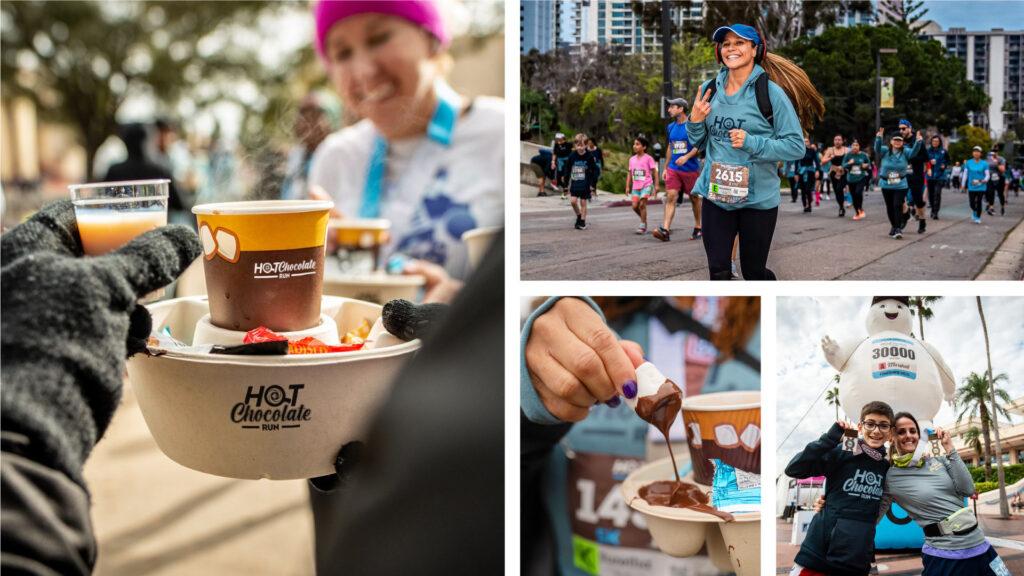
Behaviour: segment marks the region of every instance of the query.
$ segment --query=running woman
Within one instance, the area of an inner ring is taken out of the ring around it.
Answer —
[[[641,135],[634,140],[633,147],[634,155],[629,159],[626,186],[626,194],[630,196],[633,210],[639,216],[641,223],[635,234],[642,235],[647,232],[647,206],[649,198],[658,191],[658,183],[657,164],[653,158],[647,154],[649,141]]]
[[[552,156],[551,169],[557,174],[557,185],[560,189],[562,201],[566,199],[567,185],[568,181],[563,179],[562,175],[565,171],[564,168],[567,158],[572,154],[573,150],[572,144],[567,141],[565,134],[560,132],[555,134],[555,141],[551,144],[552,150]]]
[[[1000,177],[1000,166],[1005,167],[1006,159],[998,155],[997,150],[994,148],[989,154],[989,184],[986,192],[987,214],[994,216],[994,206],[996,195],[997,184],[1006,179]]]
[[[797,187],[799,188],[804,212],[809,214],[812,210],[812,199],[815,192],[815,185],[819,177],[819,165],[817,153],[809,142],[809,138],[805,136],[804,141],[805,150],[804,155],[801,159],[795,161],[795,179]]]
[[[891,238],[898,239],[902,238],[902,227],[904,223],[903,212],[908,189],[907,174],[909,167],[910,160],[920,149],[923,142],[919,131],[914,144],[909,151],[905,148],[902,134],[897,133],[890,137],[890,146],[884,146],[882,138],[885,130],[879,127],[874,144],[874,148],[880,162],[879,178],[891,228],[889,234]]]
[[[828,178],[831,189],[839,206],[838,217],[845,217],[845,190],[847,182],[847,178],[843,164],[843,157],[849,150],[845,145],[843,137],[837,134],[834,138],[832,147],[826,148],[821,161],[823,165],[828,165]]]
[[[666,195],[663,224],[651,234],[661,241],[670,241],[672,222],[676,208],[683,195],[689,195],[694,217],[694,226],[691,236],[691,241],[700,238],[702,233],[701,216],[702,200],[700,196],[692,194],[694,184],[699,176],[701,167],[697,157],[699,150],[693,146],[689,137],[687,126],[688,102],[682,98],[676,98],[669,101],[667,111],[674,120],[667,127],[669,157],[663,175],[666,191]]]
[[[801,124],[809,127],[825,113],[823,99],[803,71],[789,60],[768,52],[759,33],[751,26],[735,24],[718,28],[713,35],[716,58],[723,66],[718,76],[700,86],[687,127],[689,137],[706,147],[706,160],[693,192],[708,200],[702,204],[703,238],[711,280],[731,280],[730,259],[734,240],[738,234],[741,268],[744,279],[775,280],[775,275],[766,265],[777,220],[780,195],[775,162],[800,159],[805,151],[801,136]],[[757,79],[765,73],[770,80],[765,80],[774,120],[770,124],[758,107],[756,96]]]
[[[574,136],[574,150],[567,158],[563,165],[562,180],[566,182],[570,197],[570,201],[576,216],[575,228],[581,230],[586,229],[587,205],[596,186],[597,166],[595,159],[586,149],[586,134],[579,133]]]
[[[946,169],[950,162],[948,151],[943,147],[940,135],[933,135],[928,150],[929,163],[927,167],[928,183],[927,181],[928,199],[932,220],[937,220],[941,204],[941,197],[942,189],[946,183]]]
[[[1000,204],[1000,215],[1005,215],[1006,192],[1009,184],[1007,180],[1006,168],[1006,164],[997,164],[995,171],[990,173],[990,189],[998,199]],[[991,208],[993,200],[989,200]],[[995,214],[991,210],[990,214]]]
[[[853,206],[855,213],[851,220],[861,220],[866,215],[862,207],[864,191],[870,179],[871,165],[868,155],[861,151],[859,141],[853,139],[849,150],[842,158],[842,165],[846,173],[846,178],[849,186]]]
[[[924,143],[914,147],[921,138],[920,131],[915,135],[910,121],[902,118],[899,122],[899,130],[904,142],[905,147],[909,146],[914,151],[909,157],[909,169],[906,175],[906,180],[910,195],[910,201],[915,210],[914,215],[919,223],[918,233],[924,233],[926,226],[924,191],[924,167],[929,159]],[[909,219],[909,212],[905,212],[902,221],[904,226]]]
[[[962,170],[961,162],[957,161],[951,169],[951,186],[954,191],[960,191],[961,193],[965,192],[961,190],[960,181],[961,174]]]
[[[972,211],[972,219],[976,224],[980,224],[983,199],[987,191],[989,178],[989,164],[982,159],[982,149],[979,145],[972,148],[972,158],[964,163],[961,179],[961,184],[967,191],[969,198],[969,204]]]

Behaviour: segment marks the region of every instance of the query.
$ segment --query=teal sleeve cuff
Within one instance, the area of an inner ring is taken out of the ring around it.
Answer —
[[[539,398],[533,385],[526,365],[525,348],[531,333],[534,321],[553,307],[562,297],[551,297],[531,313],[524,324],[522,330],[520,344],[520,403],[523,413],[530,421],[540,424],[553,425],[565,423],[550,413]],[[594,301],[587,297],[576,297],[588,304],[600,315],[601,319],[605,321],[603,313]]]

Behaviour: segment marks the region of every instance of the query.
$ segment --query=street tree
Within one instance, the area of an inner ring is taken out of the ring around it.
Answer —
[[[924,0],[879,0],[879,12],[884,9],[891,13],[896,15],[897,19],[891,23],[908,30],[915,34],[919,33],[924,27],[927,21],[922,20],[930,9],[924,7]]]
[[[895,108],[881,110],[882,127],[895,129],[898,118],[907,118],[921,128],[933,126],[947,135],[955,127],[967,123],[968,112],[986,108],[990,100],[982,88],[967,79],[963,62],[948,53],[938,41],[920,39],[910,31],[893,25],[874,26],[833,27],[814,37],[802,37],[778,51],[802,66],[825,100],[827,113],[822,121],[815,126],[814,138],[825,142],[836,134],[857,138],[862,144],[869,145],[874,140],[875,90],[875,59],[878,48],[896,48],[899,54],[882,55],[882,75],[894,77]]]
[[[992,146],[993,142],[986,129],[965,124],[956,129],[959,139],[955,142],[951,143],[948,150],[951,160],[955,162],[957,161],[964,162],[972,157],[972,150],[974,146],[979,146],[984,151],[990,150]]]
[[[987,364],[987,376],[990,398],[994,409],[991,415],[995,437],[995,451],[997,466],[997,480],[999,489],[1000,509],[1000,515],[1004,518],[1009,518],[1009,509],[1006,495],[1004,470],[1003,470],[1001,442],[998,421],[999,410],[998,409],[995,381],[993,377],[990,346],[990,342],[981,297],[976,295],[976,301],[984,336]]]
[[[196,111],[215,102],[239,102],[239,80],[259,79],[267,74],[255,48],[246,48],[231,35],[239,30],[254,28],[262,14],[303,7],[301,3],[294,1],[277,3],[253,1],[223,2],[189,2],[186,10],[181,2],[163,1],[141,2],[4,2],[0,7],[3,15],[0,39],[0,73],[5,96],[25,96],[35,102],[42,118],[68,123],[75,128],[85,152],[88,178],[92,179],[93,160],[100,145],[117,130],[116,113],[130,96],[147,95],[170,109],[186,94],[192,95]]]

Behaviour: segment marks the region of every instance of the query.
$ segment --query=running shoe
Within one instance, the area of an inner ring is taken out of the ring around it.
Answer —
[[[891,227],[889,232],[888,235],[891,238],[895,238],[896,229],[895,227]]]
[[[932,219],[935,220],[939,220],[938,214],[936,213],[932,213],[931,216]]]
[[[895,231],[894,238],[899,239],[903,238],[902,229],[898,228],[897,228]]]
[[[576,218],[574,227],[577,229],[581,229],[580,228],[582,221],[581,217],[577,215]]]
[[[578,229],[583,230],[587,229],[586,221],[585,220],[581,220],[580,223],[580,225]]]
[[[981,220],[980,215],[976,214],[972,214],[972,221],[977,224],[981,224]]]
[[[812,210],[813,209],[809,206],[805,206],[803,210],[804,213],[810,213]]]
[[[638,235],[642,235],[646,233],[647,229],[647,224],[645,223],[643,224],[637,228],[636,233]]]
[[[858,211],[852,218],[852,220],[856,221],[864,218],[864,212],[862,211]]]
[[[926,230],[926,224],[927,220],[922,218],[919,222],[918,230],[918,234],[923,234]]]
[[[699,228],[695,227],[692,232],[691,235],[691,240],[696,240],[702,237],[702,232],[701,228]]]
[[[670,231],[660,226],[651,233],[656,238],[664,242],[670,241]]]
[[[994,216],[995,214],[993,207],[989,207],[986,209],[986,213],[991,216]]]

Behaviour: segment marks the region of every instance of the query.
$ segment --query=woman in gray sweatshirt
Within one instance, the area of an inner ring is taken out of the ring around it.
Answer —
[[[930,441],[921,442],[917,420],[908,412],[896,413],[892,442],[892,462],[885,479],[885,493],[880,507],[879,520],[885,515],[891,501],[898,503],[925,532],[925,543],[922,549],[923,576],[969,576],[979,575],[1010,576],[1009,570],[987,540],[973,512],[965,506],[964,499],[975,493],[973,479],[954,448],[950,434],[940,429],[936,430],[941,447],[941,454],[933,454]]]

